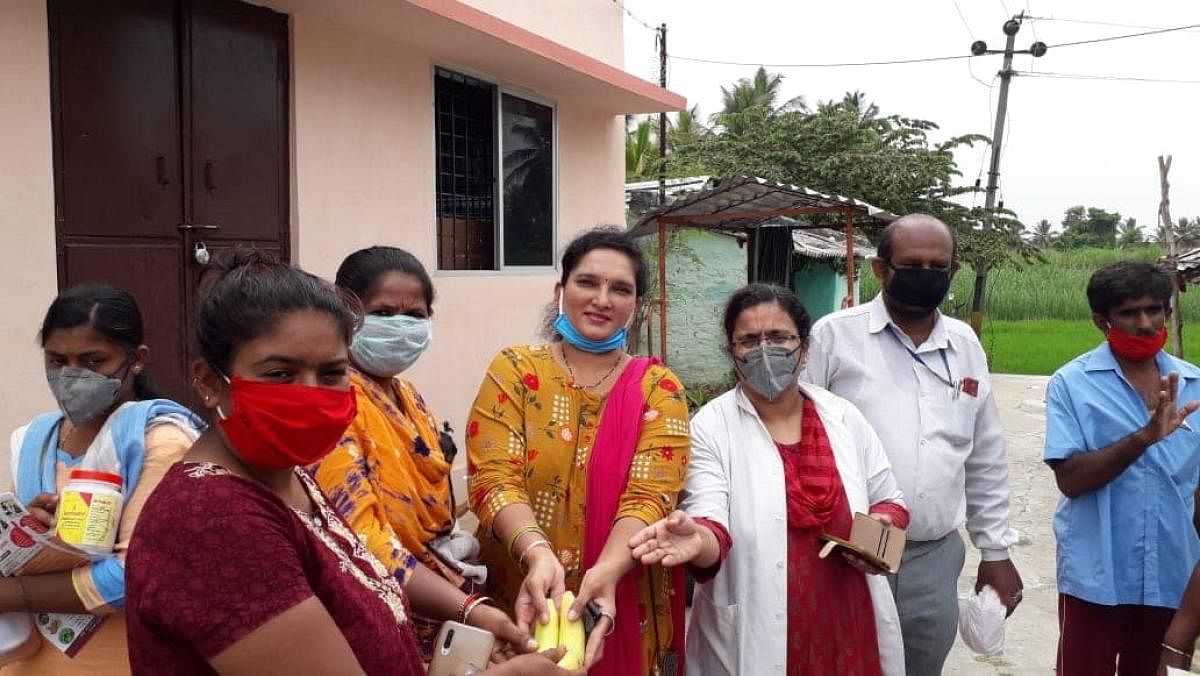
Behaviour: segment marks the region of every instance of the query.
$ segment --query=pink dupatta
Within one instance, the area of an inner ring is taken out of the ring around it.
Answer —
[[[588,463],[584,552],[584,571],[595,565],[610,535],[621,497],[627,486],[630,469],[640,436],[642,417],[646,402],[640,385],[649,367],[660,362],[657,358],[637,357],[627,366],[610,393],[602,414],[595,444]],[[642,566],[637,565],[618,582],[616,593],[616,626],[606,642],[602,659],[593,666],[589,673],[605,676],[626,676],[645,673],[640,625],[638,587],[643,577]],[[683,623],[682,568],[673,569],[672,581],[676,592],[671,596],[674,627],[672,643],[682,663]]]

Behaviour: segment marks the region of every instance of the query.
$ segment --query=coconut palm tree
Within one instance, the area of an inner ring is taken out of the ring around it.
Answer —
[[[654,123],[647,119],[638,122],[633,129],[627,131],[626,144],[626,180],[633,180],[649,178],[657,174],[659,165],[657,142],[657,136],[654,131]]]
[[[1119,224],[1117,232],[1117,248],[1126,248],[1144,243],[1144,236],[1134,217],[1130,217]]]
[[[1055,238],[1052,229],[1052,225],[1050,221],[1042,219],[1035,225],[1032,233],[1031,242],[1040,249],[1045,249],[1052,246]]]

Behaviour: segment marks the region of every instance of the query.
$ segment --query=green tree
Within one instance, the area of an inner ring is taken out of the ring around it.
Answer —
[[[1103,209],[1077,205],[1065,210],[1063,222],[1063,232],[1056,242],[1056,247],[1065,249],[1080,248],[1115,248],[1117,244],[1117,227],[1122,218],[1118,212],[1108,212]]]
[[[654,131],[654,123],[648,119],[637,122],[633,129],[627,129],[625,163],[627,181],[645,180],[658,175],[660,159],[657,143],[657,136]],[[627,118],[627,128],[629,122]]]
[[[977,189],[954,185],[961,176],[954,158],[954,151],[988,139],[973,133],[935,142],[929,137],[939,129],[933,122],[896,115],[885,115],[859,91],[836,101],[820,102],[815,110],[774,110],[761,106],[747,109],[739,114],[737,131],[724,124],[706,136],[678,146],[671,162],[701,169],[693,172],[721,176],[744,174],[803,185],[815,189],[859,198],[897,214],[924,212],[940,218],[957,232],[962,260],[994,266],[1009,260],[1013,254],[1028,257],[1036,254],[1036,249],[1019,238],[1020,224],[1012,212],[962,206],[956,198]],[[995,226],[985,233],[983,224]]]
[[[1117,248],[1127,248],[1143,244],[1145,240],[1144,234],[1138,225],[1135,218],[1129,217],[1118,226],[1117,237]]]
[[[1055,235],[1052,231],[1053,226],[1050,221],[1046,219],[1041,219],[1034,227],[1030,239],[1031,243],[1041,249],[1046,249],[1052,246],[1055,239]]]

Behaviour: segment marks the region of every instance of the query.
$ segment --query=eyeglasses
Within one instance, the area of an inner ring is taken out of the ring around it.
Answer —
[[[732,341],[732,345],[743,350],[749,350],[754,349],[765,343],[766,345],[774,347],[792,347],[798,345],[802,340],[800,336],[796,334],[773,333],[765,335],[757,335],[745,336],[736,340]]]

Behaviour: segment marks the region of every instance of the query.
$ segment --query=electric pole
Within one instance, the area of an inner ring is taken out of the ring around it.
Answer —
[[[1039,41],[1033,43],[1028,50],[1015,50],[1015,39],[1024,17],[1024,12],[1005,22],[1002,29],[1007,37],[1005,50],[988,50],[985,41],[976,41],[971,46],[972,56],[981,56],[985,54],[1003,54],[1002,68],[999,72],[1000,86],[994,130],[990,145],[991,152],[987,186],[985,196],[985,217],[983,223],[984,230],[991,230],[991,218],[995,206],[1004,129],[1010,83],[1013,76],[1012,62],[1015,54],[1030,54],[1035,57],[1041,57],[1047,52],[1047,46]],[[976,273],[971,310],[970,323],[977,335],[981,334],[984,302],[988,268],[979,262]]]
[[[658,143],[660,164],[659,169],[659,197],[658,202],[660,206],[665,204],[666,196],[667,112],[660,112],[659,117]],[[663,22],[658,29],[659,56],[660,62],[660,87],[667,89],[667,25]]]

